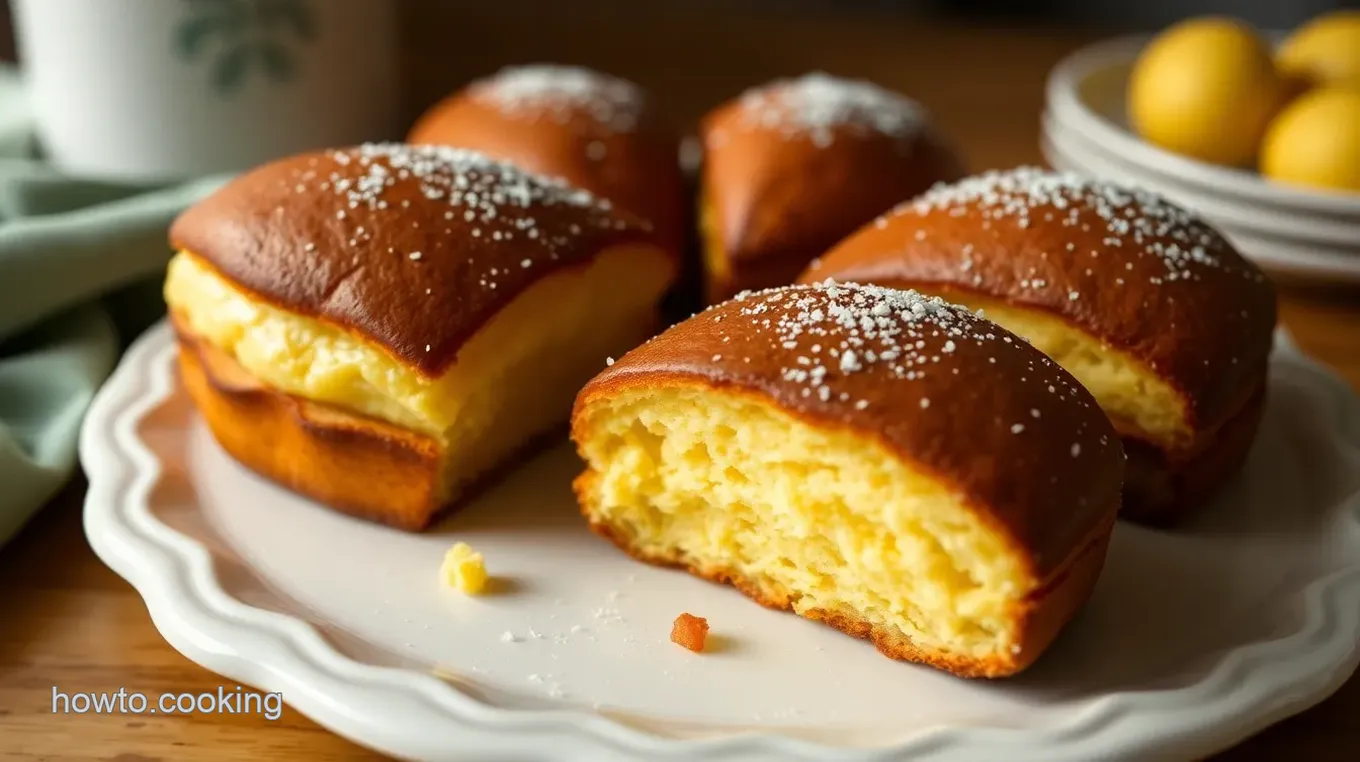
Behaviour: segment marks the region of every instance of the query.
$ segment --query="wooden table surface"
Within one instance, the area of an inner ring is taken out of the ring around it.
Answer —
[[[413,110],[474,75],[511,61],[556,60],[588,64],[631,76],[658,92],[681,119],[691,119],[718,101],[763,78],[820,68],[873,79],[912,94],[929,106],[941,127],[959,142],[976,168],[1038,162],[1038,121],[1045,73],[1063,54],[1098,35],[952,27],[891,17],[747,17],[697,4],[662,19],[644,3],[569,4],[573,10],[540,10],[531,28],[510,7],[469,15],[465,4],[412,3],[404,20],[407,95]],[[52,689],[88,692],[127,690],[148,693],[213,691],[227,681],[189,662],[160,639],[138,594],[97,560],[83,538],[80,517],[83,484],[78,481],[54,500],[0,556],[0,758],[13,759],[195,760],[200,759],[360,760],[375,755],[330,734],[289,709],[277,723],[252,715],[59,715],[51,712]],[[1360,759],[1360,680],[1358,676],[1317,707],[1277,725],[1215,759],[1248,762],[1289,758],[1322,762]],[[1304,348],[1360,388],[1360,291],[1285,285],[1282,294],[1282,318]]]

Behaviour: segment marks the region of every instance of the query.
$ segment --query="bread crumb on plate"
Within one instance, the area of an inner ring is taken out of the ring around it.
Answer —
[[[475,595],[484,591],[487,585],[488,577],[482,555],[463,542],[457,542],[445,554],[440,572],[441,581],[446,585],[467,594]]]
[[[694,616],[688,613],[683,613],[674,620],[671,636],[671,641],[687,649],[697,653],[703,651],[709,630],[709,626],[705,618]]]

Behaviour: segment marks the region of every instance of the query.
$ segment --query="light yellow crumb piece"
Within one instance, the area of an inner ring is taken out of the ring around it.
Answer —
[[[474,550],[464,542],[455,543],[446,553],[441,568],[441,578],[444,584],[465,593],[474,595],[480,593],[485,589],[488,578],[482,555]]]

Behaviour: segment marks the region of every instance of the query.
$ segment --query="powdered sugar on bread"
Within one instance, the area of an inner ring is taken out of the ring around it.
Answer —
[[[838,132],[874,133],[905,140],[915,138],[927,124],[925,109],[912,99],[865,81],[842,79],[818,71],[795,79],[778,80],[765,86],[747,91],[740,98],[745,124],[774,130],[787,137],[807,137],[820,147],[832,144]]]

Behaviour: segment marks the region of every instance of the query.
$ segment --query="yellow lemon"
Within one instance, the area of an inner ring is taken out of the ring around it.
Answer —
[[[1349,10],[1330,13],[1317,17],[1294,32],[1279,49],[1276,58],[1277,65],[1285,75],[1317,85],[1342,85],[1360,88],[1360,10]]]
[[[1132,69],[1127,96],[1127,109],[1133,128],[1146,140],[1174,152],[1216,164],[1242,166],[1254,164],[1264,132],[1283,99],[1286,88],[1275,67],[1270,46],[1249,26],[1231,19],[1210,17],[1189,20],[1168,28],[1143,50]]]
[[[1283,111],[1270,126],[1264,142],[1261,163],[1261,173],[1273,179],[1293,184],[1340,190],[1360,191],[1360,90],[1342,87],[1323,87],[1305,94]]]

